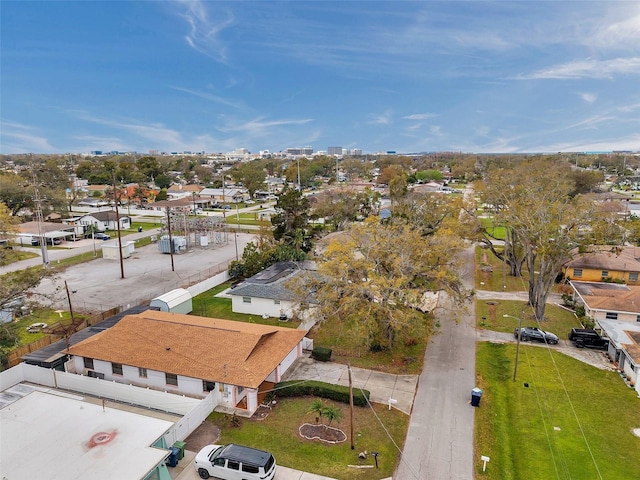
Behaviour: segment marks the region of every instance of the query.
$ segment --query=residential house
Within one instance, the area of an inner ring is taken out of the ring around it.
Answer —
[[[574,299],[579,305],[583,305],[585,309],[585,314],[592,319],[597,321],[604,320],[619,320],[627,322],[640,322],[640,285],[627,285],[615,283],[595,282],[569,281],[574,291]]]
[[[578,255],[564,265],[563,270],[565,277],[573,280],[597,282],[604,281],[622,282],[631,285],[640,285],[640,248],[632,246],[623,247],[611,246],[593,247],[592,251]]]
[[[634,387],[640,397],[640,323],[632,324],[617,320],[602,320],[597,323],[602,330],[603,335],[609,338],[608,355],[616,365],[618,369],[625,377],[629,385]]]
[[[83,227],[85,231],[89,230],[89,226],[93,226],[97,231],[114,230],[118,230],[118,218],[119,216],[120,229],[127,229],[131,228],[131,220],[129,216],[121,214],[117,215],[114,210],[106,210],[86,214],[80,217],[75,223]]]
[[[302,353],[305,331],[301,330],[148,310],[138,314],[125,316],[114,326],[72,346],[69,350],[75,372],[112,381],[136,385],[201,398],[213,393],[217,404],[225,407],[246,409],[250,413],[254,412],[275,383],[279,382],[283,374]]]
[[[292,290],[291,285],[299,280],[303,281],[306,276],[315,274],[316,267],[314,262],[278,262],[244,281],[228,292],[232,300],[232,312],[267,316],[276,318],[283,317],[291,318],[296,311],[305,316],[310,313],[305,309],[314,304],[313,300],[306,298],[302,306],[300,295]]]
[[[174,183],[167,191],[168,196],[171,198],[191,198],[195,196],[199,196],[199,194],[204,188],[203,186],[195,184],[189,184],[185,185],[179,184],[175,185]]]
[[[200,196],[204,198],[210,198],[215,203],[240,203],[248,198],[248,194],[239,189],[233,188],[205,188],[200,192]]]
[[[70,238],[74,236],[74,228],[60,223],[30,221],[18,225],[18,231],[15,238],[16,243],[30,245],[34,242],[38,242],[39,238],[43,236],[47,238],[47,243],[52,244],[54,240],[62,240],[66,238]]]

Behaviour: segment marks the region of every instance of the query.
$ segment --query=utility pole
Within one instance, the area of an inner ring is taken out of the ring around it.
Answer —
[[[74,322],[74,317],[71,300],[69,291],[66,279],[64,282],[65,286],[70,314],[72,325]]]
[[[169,241],[171,264],[172,271],[175,271],[173,253],[173,247],[172,234],[171,227],[170,210],[168,206],[166,207],[167,219],[167,224]]]
[[[42,208],[41,203],[46,200],[40,197],[36,179],[33,167],[32,155],[29,153],[32,180],[34,189],[34,195],[33,200],[36,207],[36,215],[38,230],[38,236],[42,254],[43,267],[47,268],[49,264],[48,252],[46,244],[46,237],[42,225],[43,221]]]
[[[124,271],[121,236],[120,221],[118,206],[119,197],[118,192],[116,185],[115,170],[112,170],[112,178],[114,193],[114,199],[116,218],[117,230],[118,244],[120,267],[121,275],[121,279],[125,279]]]
[[[300,160],[301,159],[297,158],[297,169],[298,185],[298,189],[299,191],[303,190],[301,188],[300,169]]]
[[[354,430],[353,423],[354,411],[353,396],[352,379],[350,365],[348,365],[348,373],[349,389],[350,411],[350,434],[351,442],[350,447],[353,451],[355,447],[354,442]]]
[[[516,317],[506,314],[503,315],[503,317],[518,320],[518,330],[515,361],[513,376],[514,383],[516,380],[518,364],[519,354],[519,349],[521,338],[522,322],[522,318],[520,318],[524,315],[523,311],[520,317]]]

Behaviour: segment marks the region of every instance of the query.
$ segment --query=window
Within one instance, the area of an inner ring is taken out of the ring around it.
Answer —
[[[243,303],[247,303],[250,304],[251,302],[251,297],[243,297]]]
[[[89,369],[94,369],[94,362],[92,358],[86,358],[85,356],[84,361],[84,368]]]
[[[141,368],[141,367],[137,370],[139,370],[139,377],[143,378],[147,378],[147,369],[145,368]]]
[[[214,459],[213,464],[214,466],[218,466],[223,467],[225,466],[226,459],[218,457]]]
[[[639,277],[639,273],[637,272],[630,272],[629,275],[629,282],[638,282]]]
[[[228,460],[227,463],[227,468],[231,470],[240,470],[240,466],[239,462]]]
[[[242,470],[243,472],[259,474],[259,468],[256,466],[252,465],[242,464]]]
[[[116,363],[112,363],[112,373],[115,375],[123,375],[123,369],[122,364]]]
[[[583,274],[583,270],[578,268],[574,268],[573,272],[573,276],[576,278],[581,278]]]
[[[636,321],[639,322],[640,322],[640,315],[637,315]]]
[[[275,299],[274,302],[275,305],[280,305],[280,300]]]
[[[603,278],[607,278],[609,276],[609,272],[607,270],[603,270],[601,273],[601,277]]]
[[[178,384],[177,375],[175,374],[165,373],[166,380],[166,384],[169,385],[178,386]]]
[[[211,382],[209,381],[203,380],[203,391],[208,392],[213,391],[215,388],[215,382]]]
[[[618,314],[614,312],[606,312],[606,319],[617,320],[618,318]]]

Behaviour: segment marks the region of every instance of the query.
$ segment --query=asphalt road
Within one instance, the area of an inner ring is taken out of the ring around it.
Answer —
[[[424,368],[420,376],[404,450],[394,478],[400,480],[468,480],[473,478],[474,407],[469,404],[470,396],[475,380],[475,360],[476,342],[474,301],[470,302],[468,311],[460,314],[456,320],[447,299],[443,298],[440,305],[445,307],[437,317],[441,325],[439,334],[435,335],[426,350]],[[474,251],[471,247],[463,253],[465,260],[465,270],[462,274],[466,288],[474,288]]]

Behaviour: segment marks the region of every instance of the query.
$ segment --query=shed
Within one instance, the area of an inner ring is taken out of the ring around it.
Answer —
[[[101,246],[104,259],[119,259],[119,245],[117,241],[112,244],[104,244]],[[130,258],[134,250],[135,242],[123,242],[121,248],[122,254],[122,258]]]
[[[192,297],[188,290],[180,288],[173,290],[151,300],[150,307],[157,307],[161,311],[174,313],[187,314],[192,313]]]

